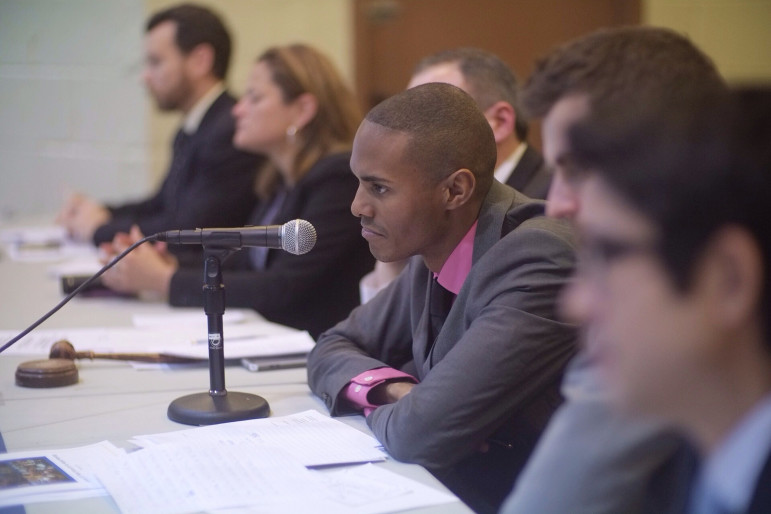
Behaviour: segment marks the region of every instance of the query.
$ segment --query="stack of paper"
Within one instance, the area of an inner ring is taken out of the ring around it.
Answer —
[[[282,449],[296,461],[308,467],[379,461],[385,460],[386,456],[378,441],[372,437],[316,411],[311,410],[288,416],[235,422],[151,435],[135,436],[130,442],[145,448],[175,443],[195,444],[215,440],[234,444],[246,440],[254,441],[258,445]]]
[[[7,354],[47,356],[54,342],[63,339],[70,341],[77,351],[91,351],[99,353],[155,353],[208,360],[208,342],[205,315],[201,312],[199,316],[189,312],[154,317],[148,316],[138,318],[139,324],[133,327],[64,329],[38,329],[29,334],[3,353]],[[224,350],[226,359],[239,359],[245,357],[267,357],[271,356],[305,354],[313,348],[314,342],[307,332],[297,330],[263,320],[224,322]],[[18,331],[0,331],[0,344],[15,336]],[[189,320],[184,323],[179,320]]]
[[[71,450],[25,455],[23,463],[17,453],[0,460],[0,505],[46,501],[109,493],[123,513],[182,513],[206,511],[237,513],[300,512],[358,514],[375,514],[455,502],[457,498],[369,464],[324,471],[312,470],[309,466],[326,466],[344,463],[380,461],[385,458],[376,440],[349,426],[311,410],[290,416],[240,422],[137,437],[133,441],[144,446],[140,449],[126,453],[107,443]],[[26,478],[5,479],[23,474],[26,467]]]
[[[9,256],[14,260],[24,262],[53,262],[65,259],[80,258],[96,255],[96,249],[90,244],[74,242],[68,238],[64,228],[56,225],[49,225],[0,230],[0,242],[4,245]]]

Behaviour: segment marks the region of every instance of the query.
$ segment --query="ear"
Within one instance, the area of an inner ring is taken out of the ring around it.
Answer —
[[[476,187],[476,178],[470,170],[464,168],[457,170],[443,180],[445,207],[449,210],[454,210],[462,206],[467,204],[472,197]]]
[[[300,130],[310,123],[316,115],[318,110],[318,100],[312,93],[303,93],[292,102],[294,110],[294,125]]]
[[[510,137],[514,133],[516,118],[516,114],[511,104],[504,101],[498,101],[485,110],[484,114],[490,124],[494,134],[496,143],[498,144]]]
[[[211,45],[202,43],[198,45],[190,51],[186,57],[186,61],[190,72],[197,78],[203,77],[213,73],[214,59],[214,50]]]
[[[700,281],[703,286],[709,288],[711,306],[711,314],[725,328],[729,330],[748,326],[759,319],[763,290],[764,274],[762,253],[754,237],[743,227],[732,225],[721,229],[707,246],[702,264],[696,273],[706,281]]]

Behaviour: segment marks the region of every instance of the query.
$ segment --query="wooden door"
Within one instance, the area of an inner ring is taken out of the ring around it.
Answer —
[[[365,111],[383,99],[403,89],[408,82],[415,64],[423,57],[440,50],[462,46],[476,46],[495,53],[511,66],[521,81],[531,73],[535,59],[561,43],[601,27],[638,24],[640,20],[640,0],[354,0],[356,88]],[[531,131],[532,137],[538,147],[538,131]]]

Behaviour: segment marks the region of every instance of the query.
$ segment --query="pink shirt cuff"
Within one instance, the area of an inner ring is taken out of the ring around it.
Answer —
[[[376,386],[388,381],[396,379],[406,379],[414,383],[418,383],[417,379],[410,375],[390,367],[384,367],[366,371],[353,378],[349,384],[343,391],[343,397],[349,401],[353,407],[362,409],[366,417],[379,406],[374,404],[369,401],[368,396],[369,392]]]

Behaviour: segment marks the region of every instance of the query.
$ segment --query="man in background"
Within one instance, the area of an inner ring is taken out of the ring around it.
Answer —
[[[582,206],[578,194],[589,172],[575,165],[568,139],[568,131],[572,125],[600,111],[614,112],[629,119],[646,109],[662,112],[665,105],[673,105],[724,90],[725,85],[710,60],[685,38],[669,30],[658,28],[632,27],[599,31],[567,43],[553,51],[538,62],[523,91],[523,103],[531,116],[543,118],[542,128],[545,159],[554,172],[547,204],[547,215],[571,219],[580,214]],[[506,513],[612,513],[657,512],[656,499],[666,502],[667,483],[677,478],[680,466],[690,467],[691,455],[684,443],[662,424],[621,415],[610,408],[608,386],[599,377],[590,353],[583,349],[569,366],[562,388],[566,401],[556,412],[533,455],[502,510]],[[594,334],[586,333],[590,341]],[[659,483],[664,486],[656,492]]]
[[[527,144],[528,123],[520,106],[517,80],[515,74],[498,56],[477,48],[458,48],[439,52],[424,58],[416,66],[407,88],[433,82],[448,83],[460,88],[470,95],[484,114],[493,131],[497,152],[494,176],[500,182],[508,185],[532,198],[545,199],[549,188],[551,177],[540,154]],[[360,286],[362,301],[366,302],[395,278],[405,266],[406,262],[385,263],[377,261],[374,270],[362,279]]]
[[[551,176],[544,164],[543,156],[527,144],[529,126],[519,101],[518,83],[514,73],[498,56],[477,48],[458,48],[440,52],[424,58],[416,66],[408,88],[431,82],[441,82],[455,85],[470,94],[484,114],[494,133],[497,151],[495,178],[532,198],[545,199],[549,188]]]
[[[189,4],[183,4],[155,13],[147,22],[145,40],[145,66],[143,77],[147,88],[161,111],[177,111],[183,113],[183,123],[174,140],[169,170],[158,192],[146,200],[110,207],[78,193],[67,200],[57,219],[75,239],[98,244],[111,241],[117,233],[129,231],[133,224],[146,234],[175,229],[188,229],[207,226],[237,226],[245,223],[256,202],[253,183],[262,158],[236,150],[233,146],[234,122],[231,111],[236,99],[225,90],[225,81],[230,61],[231,41],[226,28],[218,16],[207,8]]]

